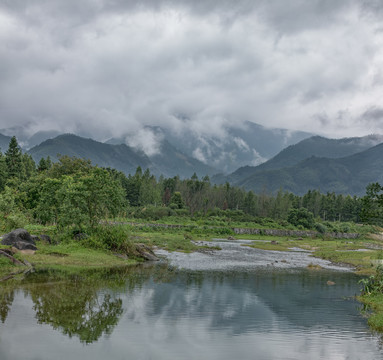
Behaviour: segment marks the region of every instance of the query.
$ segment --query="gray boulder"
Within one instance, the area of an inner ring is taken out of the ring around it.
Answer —
[[[3,238],[1,242],[3,245],[10,245],[20,250],[37,250],[37,247],[35,246],[35,242],[33,238],[29,233],[29,232],[24,229],[17,229],[3,236]]]

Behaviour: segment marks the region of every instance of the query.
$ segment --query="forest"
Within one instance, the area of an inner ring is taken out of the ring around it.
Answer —
[[[383,217],[380,210],[382,201],[379,194],[382,189],[379,184],[370,184],[365,197],[360,197],[331,193],[323,194],[318,190],[311,190],[300,196],[281,190],[274,196],[265,189],[259,194],[226,183],[221,185],[212,184],[208,176],[199,179],[195,173],[190,179],[155,177],[148,169],[144,171],[139,166],[135,173],[127,176],[123,173],[114,169],[94,167],[89,160],[60,156],[59,161],[54,163],[49,158],[42,158],[37,165],[30,155],[22,152],[14,136],[6,152],[0,155],[0,194],[1,230],[6,231],[29,223],[57,225],[59,227],[72,226],[80,228],[84,226],[94,226],[104,219],[123,218],[136,218],[148,220],[158,220],[170,216],[174,218],[191,217],[195,219],[202,218],[229,219],[240,222],[254,222],[260,224],[270,221],[274,226],[293,227],[300,229],[313,229],[322,232],[332,229],[348,232],[347,224],[340,229],[333,224],[347,222],[360,223],[381,224]]]

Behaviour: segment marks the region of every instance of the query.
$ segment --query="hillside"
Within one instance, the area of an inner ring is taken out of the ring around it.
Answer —
[[[270,170],[260,171],[246,178],[236,182],[234,184],[256,192],[260,192],[265,189],[272,192],[282,189],[301,195],[312,189],[319,189],[322,193],[331,192],[355,195],[363,195],[368,184],[372,182],[383,182],[383,143],[376,146],[362,152],[342,158],[337,159],[313,157],[304,160],[294,166]]]
[[[194,159],[190,159],[166,142],[161,147],[161,152],[150,158],[142,151],[130,147],[124,144],[115,145],[102,143],[94,140],[85,138],[70,134],[66,134],[45,141],[39,145],[34,147],[28,151],[37,163],[43,157],[50,156],[53,161],[57,160],[58,154],[78,157],[92,160],[93,164],[105,167],[110,167],[125,172],[126,174],[133,173],[139,165],[144,169],[148,168],[156,175],[174,176],[189,177],[195,172],[200,176],[209,175],[213,174],[217,171]]]
[[[223,130],[216,134],[203,134],[190,130],[182,132],[160,127],[148,126],[144,128],[148,135],[160,141],[164,139],[176,149],[181,149],[184,155],[198,160],[213,168],[225,173],[229,173],[237,169],[241,166],[249,165],[257,165],[269,159],[275,155],[288,145],[294,144],[312,135],[308,133],[298,131],[294,132],[283,129],[267,128],[257,124],[249,122],[245,122],[242,126],[234,125],[227,125]],[[118,138],[109,139],[106,143],[115,144],[125,143],[131,145],[132,134],[127,133]]]
[[[227,181],[233,183],[242,182],[247,178],[255,174],[270,170],[282,169],[293,166],[304,160],[313,156],[317,157],[336,158],[346,157],[366,150],[383,142],[383,136],[379,135],[370,135],[363,137],[346,138],[338,139],[330,139],[319,136],[314,136],[304,140],[294,145],[290,145],[268,161],[258,166],[248,166],[242,167],[226,177],[222,176],[218,176],[214,178],[218,184]]]
[[[138,165],[145,169],[152,164],[145,154],[137,152],[125,145],[110,145],[101,143],[91,139],[87,139],[74,135],[66,134],[45,141],[39,145],[34,147],[28,151],[37,163],[40,158],[50,156],[53,161],[57,161],[58,155],[64,155],[73,156],[81,158],[90,159],[94,165],[105,167],[111,167],[126,173],[134,172]]]

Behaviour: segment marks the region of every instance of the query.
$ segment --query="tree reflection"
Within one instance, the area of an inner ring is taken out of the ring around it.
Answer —
[[[117,324],[123,312],[122,300],[118,297],[120,293],[130,292],[151,278],[155,281],[161,282],[170,280],[169,273],[166,266],[162,267],[131,266],[125,268],[82,271],[73,273],[55,270],[40,270],[27,276],[21,283],[0,290],[0,319],[4,323],[12,306],[15,291],[19,289],[24,290],[25,295],[30,297],[34,303],[33,307],[38,323],[51,325],[55,329],[70,337],[78,337],[81,342],[89,344],[96,341],[103,335],[110,335]]]
[[[3,323],[4,323],[7,317],[12,305],[14,298],[14,290],[10,289],[2,289],[0,292],[0,318],[2,322]]]
[[[122,306],[122,300],[117,298],[113,299],[110,294],[98,295],[96,289],[80,282],[73,284],[70,283],[58,284],[43,289],[36,287],[29,291],[34,304],[34,309],[39,323],[44,323],[52,325],[56,329],[60,329],[66,335],[70,337],[74,336],[78,336],[81,342],[91,343],[99,339],[103,333],[110,334],[117,323],[123,311]]]

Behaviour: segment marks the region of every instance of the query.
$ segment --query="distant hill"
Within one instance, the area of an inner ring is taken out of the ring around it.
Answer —
[[[267,128],[257,124],[249,122],[245,122],[242,126],[232,125],[227,125],[224,130],[225,135],[220,134],[214,135],[200,134],[191,130],[186,132],[177,132],[170,129],[159,127],[147,126],[146,129],[156,135],[156,137],[165,139],[175,148],[182,149],[183,154],[190,158],[194,158],[224,173],[229,173],[245,165],[257,165],[267,160],[289,145],[294,144],[313,135],[308,133],[283,129]],[[108,140],[107,143],[116,144],[126,143],[130,145],[129,134],[123,134],[121,137]]]
[[[280,189],[289,191],[299,195],[302,195],[311,189],[319,189],[322,193],[331,192],[355,195],[364,195],[366,186],[372,182],[383,182],[383,143],[362,152],[349,156],[337,159],[325,158],[321,158],[313,156],[300,162],[294,166],[277,169],[260,171],[236,182],[234,184],[256,192],[260,192],[265,189],[274,193]]]
[[[43,157],[45,158],[49,155],[53,161],[57,161],[59,155],[65,155],[88,159],[92,160],[92,164],[104,167],[111,167],[127,173],[134,172],[138,165],[145,169],[152,164],[145,154],[137,152],[125,145],[110,145],[98,142],[91,139],[87,139],[71,134],[64,134],[52,139],[46,140],[39,145],[34,147],[28,151],[37,163]]]
[[[40,144],[44,141],[47,140],[52,139],[60,135],[60,132],[56,131],[40,131],[23,140],[24,148],[29,149]]]
[[[159,152],[148,157],[156,168],[156,172],[167,177],[171,177],[177,175],[188,178],[192,176],[196,172],[200,177],[207,175],[211,176],[218,172],[216,169],[207,165],[200,161],[185,154],[177,149],[166,140],[162,140],[159,148]]]
[[[195,172],[200,176],[215,174],[216,170],[209,167],[197,160],[187,157],[165,141],[161,146],[161,152],[150,158],[142,151],[130,147],[124,144],[115,145],[102,143],[94,140],[85,138],[70,134],[65,134],[52,139],[46,140],[39,145],[34,147],[28,151],[37,163],[43,157],[50,156],[53,161],[57,161],[57,154],[65,155],[88,159],[95,165],[114,168],[127,174],[131,173],[135,173],[136,168],[140,166],[144,169],[148,168],[156,175],[174,176],[189,177]]]
[[[215,182],[220,183],[227,181],[233,183],[241,183],[250,176],[256,174],[269,170],[275,170],[293,166],[303,160],[313,156],[317,157],[338,158],[349,156],[368,149],[380,143],[383,143],[383,135],[368,135],[370,136],[336,139],[330,139],[319,136],[314,136],[301,141],[297,144],[288,146],[274,157],[266,162],[257,166],[248,166],[242,167],[226,177],[221,175],[214,177]]]
[[[11,137],[0,134],[0,150],[3,154],[8,150],[10,139],[11,141]]]

